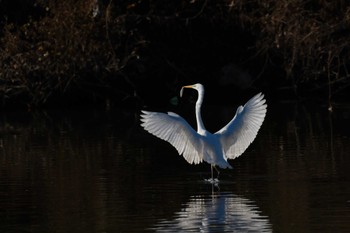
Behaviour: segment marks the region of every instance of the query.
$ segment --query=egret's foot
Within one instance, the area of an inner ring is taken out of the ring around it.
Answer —
[[[215,178],[214,179],[212,178],[208,178],[210,179],[205,179],[205,183],[206,182],[213,184],[218,184],[219,183],[219,179]]]

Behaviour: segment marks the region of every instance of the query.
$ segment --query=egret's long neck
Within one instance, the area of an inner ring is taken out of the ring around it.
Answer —
[[[201,106],[203,102],[204,95],[204,91],[202,92],[198,92],[198,98],[196,104],[196,109],[195,107],[196,112],[197,128],[197,132],[200,133],[204,133],[205,129],[202,119],[201,114]]]

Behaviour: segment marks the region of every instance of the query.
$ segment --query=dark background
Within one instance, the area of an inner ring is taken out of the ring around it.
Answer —
[[[350,3],[346,1],[268,1],[244,1],[222,0],[162,1],[158,0],[116,1],[97,0],[81,1],[70,0],[64,1],[44,0],[1,1],[0,6],[0,95],[2,108],[21,107],[29,109],[38,108],[64,107],[94,104],[107,107],[116,106],[134,107],[147,105],[161,108],[169,105],[171,99],[177,96],[182,85],[202,82],[207,90],[206,101],[227,104],[239,96],[248,97],[263,90],[271,99],[280,100],[313,101],[326,105],[347,102],[349,95],[349,47]]]

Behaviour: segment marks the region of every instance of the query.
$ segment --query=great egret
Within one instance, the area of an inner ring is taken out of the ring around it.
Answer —
[[[172,112],[165,113],[145,111],[142,111],[141,118],[141,126],[150,133],[168,142],[175,147],[180,155],[183,155],[187,162],[191,164],[198,164],[204,161],[211,164],[211,181],[214,181],[213,176],[213,167],[218,166],[221,168],[232,168],[226,159],[234,159],[241,155],[255,138],[265,118],[267,105],[266,106],[264,96],[261,92],[252,98],[243,106],[239,106],[234,117],[227,125],[217,132],[213,134],[206,130],[202,121],[201,112],[201,106],[203,102],[204,94],[204,88],[202,84],[198,83],[193,85],[183,86],[180,92],[181,98],[184,88],[191,88],[197,90],[198,96],[196,103],[195,111],[197,123],[197,132],[180,116]]]

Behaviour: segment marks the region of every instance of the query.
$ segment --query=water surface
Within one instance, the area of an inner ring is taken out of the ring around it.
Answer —
[[[206,164],[191,166],[168,144],[144,132],[139,126],[137,114],[120,110],[111,111],[87,110],[41,113],[25,113],[11,112],[0,115],[0,232],[195,232],[350,232],[350,131],[346,126],[350,116],[350,110],[337,108],[331,115],[323,108],[286,105],[269,105],[267,118],[255,141],[242,156],[231,162],[234,169],[221,171],[219,185],[212,185],[203,181],[210,176],[210,166]],[[208,129],[217,130],[232,117],[234,110],[230,107],[206,107],[203,117]]]

